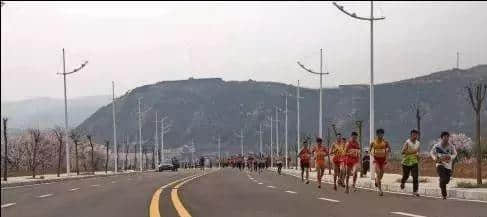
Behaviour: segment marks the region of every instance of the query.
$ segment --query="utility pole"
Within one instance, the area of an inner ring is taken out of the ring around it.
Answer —
[[[279,154],[279,132],[278,123],[279,125],[278,109],[281,110],[276,106],[275,105],[276,117],[276,151],[277,157],[281,156]]]
[[[259,148],[259,154],[262,155],[262,133],[263,135],[262,127],[262,123],[260,123],[259,126],[259,131],[257,131],[259,134],[260,138],[259,140],[260,142],[259,145],[260,143]]]
[[[270,122],[270,153],[271,163],[271,167],[273,167],[273,120],[272,115],[270,115],[267,120],[271,121]]]
[[[221,168],[221,149],[220,136],[218,136],[218,159],[219,157],[218,163],[218,167]]]
[[[457,51],[456,55],[457,59],[456,64],[456,68],[459,69],[459,52]]]
[[[169,132],[169,131],[168,127],[164,125],[164,121],[168,118],[166,117],[165,117],[161,119],[161,162],[164,162],[164,134],[168,132]]]
[[[370,113],[369,141],[372,142],[374,139],[375,130],[374,121],[374,112],[375,114],[374,105],[374,63],[373,58],[374,60],[373,49],[373,25],[374,21],[382,20],[386,18],[383,17],[374,18],[373,13],[373,1],[371,1],[370,13],[370,17],[358,17],[355,13],[351,13],[346,11],[343,6],[340,6],[335,2],[332,3],[341,11],[353,18],[361,20],[365,20],[370,22],[370,79],[370,109],[369,113]],[[375,171],[373,163],[374,160],[372,155],[370,155],[370,161],[371,179],[374,180],[375,178]]]
[[[300,83],[298,79],[297,88],[297,93],[296,97],[297,103],[297,149],[299,154],[300,148],[300,99],[304,98],[300,96],[300,92],[299,87],[300,89]],[[297,165],[298,163],[298,167],[300,167],[300,162],[298,159]]]
[[[319,75],[320,76],[320,80],[319,99],[319,132],[318,134],[320,138],[322,138],[322,134],[323,130],[322,131],[323,114],[322,109],[323,105],[322,100],[322,93],[323,79],[323,75],[325,75],[329,74],[329,72],[323,73],[323,69],[322,71],[323,66],[323,62],[322,49],[320,49],[320,71],[319,73],[315,72],[308,68],[307,68],[298,61],[298,65],[305,70],[313,74]]]
[[[160,158],[160,157],[158,149],[159,149],[158,146],[158,123],[161,121],[158,121],[158,112],[156,112],[155,115],[155,122],[154,120],[156,128],[155,129],[155,151],[157,156],[156,159],[156,163],[158,166]],[[162,148],[161,151],[162,153]]]
[[[285,99],[285,149],[286,147],[285,154],[285,159],[286,163],[285,165],[287,169],[289,169],[288,164],[288,114],[287,99],[288,95],[286,92]]]
[[[243,136],[244,138],[243,132],[243,128],[241,128],[240,133],[241,134],[238,134],[234,132],[234,135],[238,138],[240,138],[241,142],[241,154],[243,157]]]
[[[191,155],[192,153],[191,157],[193,166],[195,169],[194,158],[195,147],[194,144],[194,140],[193,138],[191,144],[192,142],[192,150]]]
[[[3,164],[4,168],[4,175],[3,180],[6,181],[7,181],[7,167],[8,157],[8,153],[7,148],[8,150],[7,130],[7,124],[8,118],[4,118],[2,119],[3,123],[3,128],[4,146],[5,144],[4,153],[4,160]]]
[[[362,162],[363,156],[363,150],[362,146],[363,148],[362,141],[362,127],[363,121],[361,120],[357,121],[356,120],[356,125],[358,129],[359,138],[360,152],[359,160],[360,164],[361,178],[362,176],[363,166]]]
[[[141,98],[139,96],[138,101],[138,106],[139,122],[139,157],[140,161],[139,165],[140,167],[140,171],[142,171],[142,143],[142,134],[141,127],[142,129],[141,117],[141,113],[140,102]]]
[[[118,171],[118,150],[117,141],[116,128],[116,124],[115,107],[115,103],[114,86],[114,81],[112,81],[112,95],[113,99],[112,103],[113,123],[113,131],[114,149],[115,154],[116,152],[115,161],[115,173],[119,172]]]
[[[65,51],[63,47],[62,51],[63,61],[63,73],[56,73],[63,75],[64,81],[64,93],[65,113],[65,134],[66,154],[66,169],[68,177],[70,174],[70,161],[69,156],[70,153],[68,139],[68,130],[69,132],[68,126],[68,122],[67,103],[67,95],[66,91],[67,87],[66,82],[66,75],[72,74],[80,70],[85,67],[88,62],[89,61],[86,61],[79,67],[70,72],[66,72],[65,55]]]
[[[243,130],[241,127],[241,134],[240,132],[241,137],[240,135],[241,143],[241,153],[243,157]]]

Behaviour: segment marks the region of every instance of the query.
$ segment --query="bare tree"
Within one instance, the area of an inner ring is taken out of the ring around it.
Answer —
[[[81,137],[81,133],[76,130],[72,130],[70,136],[71,139],[75,145],[75,156],[76,172],[78,176],[79,174],[79,168],[78,151],[78,147]]]
[[[58,126],[56,126],[52,131],[59,145],[58,148],[58,154],[57,173],[57,177],[60,177],[61,166],[62,158],[62,152],[64,141],[64,129]]]
[[[96,168],[94,161],[94,151],[93,136],[91,134],[87,134],[86,136],[89,142],[91,149],[91,166],[92,172],[94,175]]]
[[[106,158],[105,169],[105,173],[107,173],[108,169],[109,154],[109,150],[110,140],[105,140],[106,152]]]
[[[35,129],[33,128],[28,130],[32,140],[28,148],[29,160],[29,166],[32,172],[32,177],[35,178],[36,174],[36,170],[39,164],[38,157],[38,155],[41,137],[41,133],[39,129]]]
[[[487,84],[483,84],[479,83],[477,84],[473,84],[469,86],[466,87],[471,104],[473,109],[475,113],[475,118],[477,150],[476,152],[477,156],[477,174],[476,172],[477,180],[477,184],[480,185],[482,184],[481,167],[482,154],[480,140],[480,115],[482,107],[482,102],[484,101],[487,91]]]
[[[8,148],[7,131],[7,124],[8,118],[3,118],[3,129],[4,147],[5,145],[4,152],[4,160],[3,164],[4,168],[4,176],[3,180],[6,181],[7,181],[7,172],[8,154]],[[3,7],[3,3],[2,1],[2,5]]]

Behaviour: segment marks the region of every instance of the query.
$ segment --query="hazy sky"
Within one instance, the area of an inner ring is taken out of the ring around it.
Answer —
[[[85,69],[68,77],[68,97],[111,94],[111,80],[116,81],[116,95],[135,87],[164,80],[177,80],[190,78],[221,77],[225,80],[245,80],[272,81],[294,84],[300,79],[303,86],[319,87],[319,78],[301,70],[295,61],[301,61],[315,70],[319,70],[319,49],[324,48],[324,63],[331,74],[325,78],[326,86],[369,82],[370,23],[351,18],[336,9],[331,2],[179,2],[88,2],[7,2],[1,10],[1,100],[18,100],[41,96],[63,98],[63,77],[55,74],[62,71],[62,48],[66,48],[67,70],[71,70],[86,60],[90,61]],[[385,20],[374,23],[376,83],[390,82],[455,67],[457,50],[461,53],[461,68],[487,63],[487,2],[374,2],[375,16],[386,16]],[[339,2],[348,10],[363,16],[370,16],[370,2]]]

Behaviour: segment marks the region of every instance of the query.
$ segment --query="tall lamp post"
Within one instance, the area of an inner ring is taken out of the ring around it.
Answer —
[[[80,67],[76,68],[72,71],[66,73],[65,55],[65,51],[63,47],[62,51],[63,61],[63,73],[56,73],[63,75],[64,83],[64,93],[65,113],[65,134],[66,154],[66,171],[68,176],[70,173],[70,165],[69,152],[70,154],[68,139],[68,122],[67,103],[67,97],[66,88],[67,90],[66,84],[66,75],[69,75],[74,73],[80,70],[86,66],[88,62],[89,61],[85,61]]]
[[[370,53],[371,51],[370,58],[370,113],[370,118],[369,125],[370,123],[369,132],[369,140],[371,143],[374,139],[374,132],[375,128],[374,123],[374,78],[373,43],[373,25],[374,21],[382,20],[386,17],[380,17],[374,18],[373,13],[373,1],[371,1],[370,10],[370,17],[362,17],[358,16],[354,13],[347,12],[344,7],[339,5],[335,2],[332,3],[341,11],[351,17],[356,19],[368,21],[370,22]],[[371,154],[370,159],[371,180],[375,178],[375,172],[374,168],[372,164],[373,162],[373,157]]]
[[[320,76],[320,80],[319,99],[319,137],[322,138],[322,131],[323,133],[322,127],[323,121],[322,104],[322,97],[323,75],[325,75],[329,74],[328,72],[324,73],[323,73],[322,69],[323,64],[322,49],[320,49],[320,72],[315,72],[308,68],[307,68],[298,61],[297,63],[300,67],[309,72]]]

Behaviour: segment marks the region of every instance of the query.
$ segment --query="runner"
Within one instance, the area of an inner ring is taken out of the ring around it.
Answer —
[[[314,153],[316,162],[315,161],[315,166],[317,171],[318,187],[319,188],[321,188],[321,181],[324,174],[325,166],[325,158],[328,154],[328,150],[322,144],[322,139],[318,137],[316,139],[317,144],[316,145],[312,150],[312,153]]]
[[[359,165],[360,153],[360,145],[357,140],[358,135],[356,132],[352,132],[350,141],[347,144],[345,150],[346,155],[345,160],[346,168],[347,172],[346,177],[346,188],[345,192],[349,194],[349,178],[352,174],[353,176],[353,182],[352,187],[354,192],[356,191],[357,169]]]
[[[403,189],[405,188],[405,183],[409,177],[410,172],[413,178],[413,196],[419,196],[418,191],[419,184],[418,179],[418,166],[419,160],[420,142],[416,139],[418,139],[419,132],[413,129],[410,133],[410,137],[405,143],[402,148],[403,159],[402,162],[403,176],[402,176],[400,188]]]
[[[338,180],[340,185],[344,187],[342,178],[344,170],[342,165],[343,159],[343,157],[345,153],[345,145],[343,142],[342,136],[339,132],[336,136],[337,136],[337,142],[332,145],[331,152],[334,155],[332,159],[334,166],[334,190],[337,190],[337,178],[340,180]]]
[[[253,161],[253,167],[255,172],[259,172],[258,171],[259,158],[256,156]]]
[[[304,172],[306,172],[306,184],[309,184],[309,167],[310,155],[310,151],[308,147],[307,141],[304,141],[303,143],[303,147],[298,155],[300,159],[301,172],[301,176],[303,183],[304,181]]]
[[[457,153],[455,147],[449,143],[449,136],[450,136],[448,132],[442,132],[440,138],[441,136],[441,143],[435,144],[430,152],[431,156],[436,163],[436,168],[439,178],[439,185],[442,194],[443,200],[446,200],[447,194],[446,186],[449,182],[452,174],[452,162],[456,157]]]
[[[283,164],[281,158],[282,157],[277,156],[276,162],[278,169],[278,174],[281,175],[282,166]]]
[[[374,156],[374,160],[376,176],[375,185],[378,189],[378,192],[379,196],[383,196],[383,192],[381,186],[381,182],[384,172],[384,167],[387,163],[387,156],[390,151],[389,143],[384,139],[384,133],[385,133],[383,129],[378,129],[376,132],[376,139],[370,145],[370,153]]]

